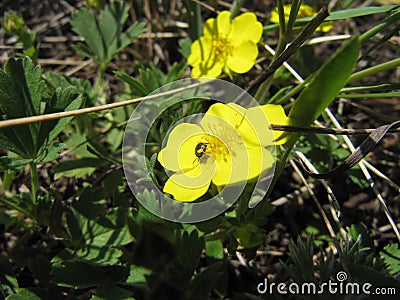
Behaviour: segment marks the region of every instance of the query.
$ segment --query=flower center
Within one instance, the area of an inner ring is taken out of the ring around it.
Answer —
[[[202,138],[207,141],[207,147],[205,153],[210,155],[214,157],[215,160],[225,159],[225,156],[229,154],[229,151],[226,145],[218,138],[212,135],[206,135]]]
[[[218,36],[215,43],[215,55],[219,58],[224,58],[230,54],[232,50],[232,46],[228,38],[227,38],[223,36]]]
[[[243,143],[240,136],[235,129],[227,127],[227,124],[221,123],[219,124],[209,124],[208,126],[212,134],[204,134],[199,141],[194,150],[194,152],[198,158],[202,157],[205,153],[211,156],[217,161],[220,160],[227,160],[229,155],[235,155],[235,149],[237,145],[241,145]]]

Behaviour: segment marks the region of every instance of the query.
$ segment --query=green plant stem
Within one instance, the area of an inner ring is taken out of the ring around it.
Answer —
[[[367,91],[386,90],[391,90],[400,89],[400,84],[396,83],[383,83],[381,84],[370,85],[362,86],[346,87],[342,89],[341,89],[340,93],[347,93],[354,92]]]
[[[366,98],[396,98],[400,97],[400,92],[388,92],[386,93],[376,93],[358,94],[345,94],[347,93],[339,94],[338,93],[337,98],[361,99]]]
[[[390,16],[380,24],[372,28],[360,36],[360,42],[362,43],[369,39],[392,24],[400,20],[400,11],[397,12]]]
[[[240,13],[240,9],[245,1],[246,0],[235,0],[232,4],[230,11],[231,13],[231,19],[235,18]]]
[[[280,32],[278,44],[275,55],[273,60],[277,58],[285,49],[291,36],[292,32],[301,4],[302,0],[294,0],[291,5],[290,15],[287,23],[285,23],[284,5],[283,1],[278,1],[278,9],[280,28]]]
[[[366,69],[352,74],[349,78],[349,79],[347,83],[350,83],[366,77],[374,75],[380,72],[396,68],[396,67],[400,66],[400,58],[399,58],[371,67]]]
[[[201,12],[201,8],[200,4],[193,0],[186,0],[185,2],[187,7],[189,11],[188,15],[189,19],[189,34],[191,39],[193,40],[197,39],[201,36],[202,32],[202,23]]]
[[[100,93],[100,91],[103,90],[103,79],[105,71],[107,67],[107,64],[103,64],[101,65],[100,65],[97,73],[97,77],[95,85],[95,90],[96,90],[99,95]]]
[[[39,183],[37,169],[35,162],[30,162],[31,181],[31,189],[34,201],[36,202],[37,197],[37,193],[39,189]]]
[[[284,40],[286,35],[285,36],[286,29],[286,25],[284,11],[284,1],[282,0],[278,0],[277,3],[278,12],[279,18],[279,37],[278,44],[276,50],[275,55],[273,59],[279,55],[282,52],[286,45]]]
[[[8,200],[1,197],[0,198],[0,204],[1,204],[15,210],[19,212],[25,216],[32,218],[32,216],[30,212],[20,207],[16,204]]]
[[[6,171],[5,173],[4,171],[3,183],[3,187],[4,191],[9,191],[11,187],[14,178],[15,172],[13,171]]]

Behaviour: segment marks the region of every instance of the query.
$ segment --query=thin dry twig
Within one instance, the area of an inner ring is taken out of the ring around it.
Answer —
[[[390,212],[383,197],[380,192],[377,188],[373,179],[365,165],[363,160],[359,161],[359,165],[362,171],[370,186],[374,192],[383,209],[385,214],[395,233],[397,238],[400,243],[400,233],[398,228],[392,217]],[[325,111],[332,122],[338,129],[342,128],[341,125],[332,112],[327,108]],[[354,153],[356,149],[348,136],[344,135],[343,137],[345,142],[349,148],[352,153]]]

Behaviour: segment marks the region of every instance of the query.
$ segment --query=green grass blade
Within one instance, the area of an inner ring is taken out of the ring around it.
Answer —
[[[301,93],[290,111],[289,116],[293,121],[295,125],[304,126],[309,126],[323,111],[332,101],[341,89],[345,85],[353,70],[358,58],[359,52],[359,37],[353,37],[332,56],[316,73],[312,75],[313,77],[309,84]]]
[[[375,6],[356,8],[330,12],[330,16],[324,21],[333,21],[346,19],[359,17],[376,14],[382,13],[393,12],[400,9],[400,5],[391,5],[387,6]],[[311,21],[312,17],[307,17],[296,20],[295,26],[300,26],[304,25],[310,21]],[[268,31],[273,30],[279,28],[279,24],[272,24],[263,27],[264,31]]]

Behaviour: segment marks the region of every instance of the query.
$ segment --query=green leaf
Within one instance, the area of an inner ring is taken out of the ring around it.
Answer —
[[[100,268],[84,262],[76,261],[65,261],[61,263],[53,265],[50,275],[54,276],[52,282],[62,286],[76,288],[88,288],[96,286],[101,286],[105,282],[106,278],[106,273]]]
[[[359,240],[362,247],[374,248],[374,242],[372,232],[367,228],[365,224],[361,223],[357,224],[353,224],[348,228],[348,232],[354,242],[358,241]]]
[[[204,299],[208,299],[209,291],[218,284],[221,278],[227,278],[228,274],[226,264],[223,262],[217,262],[209,266],[193,279],[190,286],[190,292],[192,293],[193,297],[201,295]]]
[[[87,146],[88,142],[86,136],[82,134],[78,133],[70,133],[72,134],[68,134],[68,135],[64,141],[68,149],[72,150],[72,153],[79,158],[84,157],[89,158],[97,158],[97,156],[89,151],[87,150]]]
[[[77,235],[79,239],[83,238],[86,245],[101,246],[119,246],[124,245],[132,241],[132,238],[126,225],[127,224],[117,224],[118,222],[117,218],[123,216],[124,210],[122,209],[116,209],[106,217],[101,215],[97,220],[88,219],[73,208],[72,207],[67,216],[68,229],[69,227],[71,230],[71,224],[76,236],[77,231],[81,232]]]
[[[116,265],[120,262],[120,258],[123,254],[122,251],[117,248],[108,245],[106,246],[89,245],[76,251],[75,254],[81,260],[95,264],[98,266],[111,266]]]
[[[42,77],[42,71],[39,66],[34,67],[33,62],[28,58],[20,60],[11,59],[5,64],[4,71],[0,69],[0,119],[9,119],[41,115],[42,111],[44,91],[44,81]],[[44,157],[39,158],[47,148],[49,143],[56,138],[70,121],[72,117],[57,120],[23,125],[6,128],[0,130],[0,147],[15,153],[26,159],[38,159],[38,161],[43,161]],[[46,105],[43,113],[51,113],[80,108],[84,100],[76,88],[70,86],[66,88],[58,88],[55,92],[52,99]]]
[[[147,96],[150,92],[141,82],[133,77],[130,76],[123,71],[115,71],[114,74],[119,78],[126,82],[138,95],[139,96]]]
[[[181,238],[178,259],[185,268],[180,273],[185,274],[185,278],[190,278],[195,271],[198,265],[204,245],[204,237],[199,237],[197,231],[194,231],[190,233],[184,232]]]
[[[65,296],[61,294],[52,292],[47,289],[43,288],[22,288],[24,289],[19,289],[16,294],[8,296],[5,300],[41,300],[45,299],[60,300],[65,300]]]
[[[65,149],[65,144],[56,142],[52,142],[48,147],[48,148],[43,151],[42,156],[35,160],[36,164],[38,162],[44,163],[42,162],[50,162],[55,160],[59,158],[59,153],[63,150]]]
[[[95,12],[84,8],[73,14],[71,22],[73,27],[73,30],[84,38],[87,45],[78,44],[74,47],[80,54],[94,59],[103,69],[110,62],[115,55],[127,46],[140,34],[145,30],[145,24],[139,23],[132,24],[123,34],[123,27],[127,19],[129,10],[124,1],[113,1],[105,6],[97,18]]]
[[[140,236],[137,241],[132,263],[154,270],[160,270],[169,262],[177,257],[176,237],[172,229],[164,224],[156,222],[142,221]]]
[[[7,285],[10,289],[10,290],[14,290],[18,288],[18,282],[15,276],[11,263],[7,257],[3,255],[0,255],[0,271],[1,269],[0,278],[0,283],[1,281],[3,287]],[[1,213],[0,215],[0,220],[1,218]]]
[[[15,170],[19,170],[23,167],[33,161],[32,160],[32,159],[17,158],[5,156],[1,156],[3,157],[0,157],[0,171]]]
[[[400,287],[400,281],[397,280],[389,275],[366,266],[357,264],[350,262],[346,262],[347,266],[350,272],[351,276],[353,282],[367,282],[373,285],[373,287],[387,287],[394,288],[399,291]]]
[[[168,73],[166,79],[164,83],[165,84],[175,81],[181,78],[187,66],[187,65],[186,61],[183,61],[179,63],[174,63]]]
[[[390,271],[390,275],[399,274],[400,270],[400,251],[399,244],[391,244],[393,245],[388,245],[384,247],[384,248],[379,254],[381,258],[383,258],[385,263]]]
[[[99,59],[94,56],[95,54],[92,53],[90,48],[86,45],[82,43],[78,44],[72,45],[73,48],[77,53],[81,55],[92,59],[98,63],[99,63]]]
[[[9,119],[39,115],[40,111],[40,104],[43,92],[44,84],[42,77],[42,70],[38,67],[34,67],[30,59],[26,58],[22,60],[17,60],[10,58],[4,66],[4,70],[0,70],[0,119]],[[35,123],[33,124],[17,126],[0,130],[0,147],[4,148],[20,155],[25,158],[35,158],[37,149],[37,138],[39,131],[39,124]]]
[[[89,48],[88,49],[81,46],[74,48],[81,54],[86,56],[90,58],[94,58],[98,62],[104,62],[106,55],[105,50],[103,46],[103,41],[102,37],[97,20],[93,12],[90,11],[85,8],[81,8],[81,9],[73,14],[71,20],[72,29],[78,34],[84,38]],[[88,50],[89,49],[94,53],[94,57]]]
[[[42,298],[40,297],[32,291],[31,291],[27,289],[19,289],[17,293],[13,295],[8,296],[6,299],[7,300],[42,300]]]
[[[160,87],[162,85],[160,81],[160,75],[150,64],[150,68],[140,69],[139,71],[139,75],[143,83],[148,90],[153,91]]]
[[[394,11],[399,9],[399,5],[395,6],[391,5],[392,6],[379,6],[361,7],[357,8],[331,12],[329,17],[325,20],[328,21],[332,21],[351,18],[370,15],[374,14],[390,12],[394,12]]]
[[[103,46],[108,57],[110,52],[116,52],[116,42],[118,35],[122,32],[122,28],[128,16],[128,9],[124,2],[115,1],[104,7],[100,14],[99,21],[99,27],[103,42]]]
[[[49,114],[53,113],[73,110],[78,109],[82,106],[83,102],[83,98],[82,96],[75,87],[70,86],[66,88],[57,88],[51,100],[47,103],[45,109],[44,114]],[[37,156],[39,156],[46,151],[47,145],[51,142],[64,130],[66,125],[74,118],[72,117],[61,118],[61,119],[42,122],[40,124],[40,129],[37,143],[38,147]],[[52,156],[47,158],[51,160],[51,157],[54,157],[54,152]],[[44,161],[43,158],[39,161]],[[58,157],[52,158],[54,159]],[[56,147],[60,148],[59,146]]]
[[[114,284],[106,284],[106,285],[100,288],[96,294],[96,295],[91,298],[93,300],[107,300],[111,299],[116,300],[127,300],[134,299],[133,297],[132,299],[133,292],[125,289],[121,288]]]
[[[45,282],[49,282],[51,279],[50,272],[51,268],[51,264],[49,260],[43,256],[39,255],[34,257],[33,257],[29,260],[28,265],[29,269],[30,269],[35,279],[36,279],[43,283]]]
[[[317,72],[313,74],[309,83],[300,94],[289,113],[289,117],[295,125],[302,126],[309,126],[313,121],[317,119],[324,110],[334,99],[340,90],[346,83],[353,70],[358,58],[359,52],[359,40],[357,36],[352,38],[343,45]]]
[[[221,240],[210,240],[212,241],[207,241],[205,246],[207,256],[212,257],[216,259],[223,259],[224,257],[223,245]]]
[[[246,224],[235,228],[233,232],[234,237],[238,240],[243,247],[247,248],[251,248],[256,247],[264,243],[266,237],[264,231],[256,226],[252,224]]]
[[[96,169],[100,167],[104,164],[104,160],[96,158],[86,157],[88,158],[84,158],[75,160],[70,160],[64,161],[54,167],[56,174],[55,179],[61,178],[62,176],[69,177],[81,178],[88,175],[92,174]]]
[[[39,66],[34,67],[31,60],[28,58],[21,60],[16,60],[12,58],[7,61],[4,67],[4,71],[0,69],[0,108],[4,114],[6,114],[8,119],[21,117],[39,115],[40,104],[44,86],[44,83],[42,79],[42,72]]]
[[[105,177],[103,181],[103,185],[105,194],[111,196],[121,193],[125,190],[125,183],[123,170],[118,169],[112,172]]]
[[[126,217],[126,208],[121,208],[115,209],[106,215],[101,213],[95,218],[92,213],[87,211],[85,215],[81,213],[76,209],[72,207],[67,213],[66,217],[68,228],[71,238],[76,250],[75,255],[79,257],[81,260],[90,261],[99,265],[110,265],[117,264],[122,253],[118,248],[129,243],[133,240],[128,227],[125,221]],[[81,209],[85,207],[90,211],[90,205],[81,205],[78,200],[74,205]],[[90,219],[86,217],[87,214],[92,215]],[[95,206],[92,210],[99,211]]]
[[[151,271],[148,269],[140,266],[132,265],[130,267],[130,272],[125,284],[133,286],[144,286],[146,283],[146,276],[151,275]]]
[[[187,38],[181,39],[179,42],[180,47],[181,47],[180,51],[183,56],[183,57],[188,58],[191,52],[191,46],[193,41],[188,37]]]
[[[98,219],[102,215],[106,215],[106,201],[104,192],[102,188],[92,189],[91,187],[87,187],[81,193],[78,200],[73,202],[73,207],[83,216],[88,219],[94,220]]]
[[[117,45],[118,45],[118,47],[114,53],[116,54],[122,50],[126,47],[135,39],[142,33],[145,31],[146,27],[144,23],[135,23],[128,28],[127,31],[121,34],[120,41]]]

